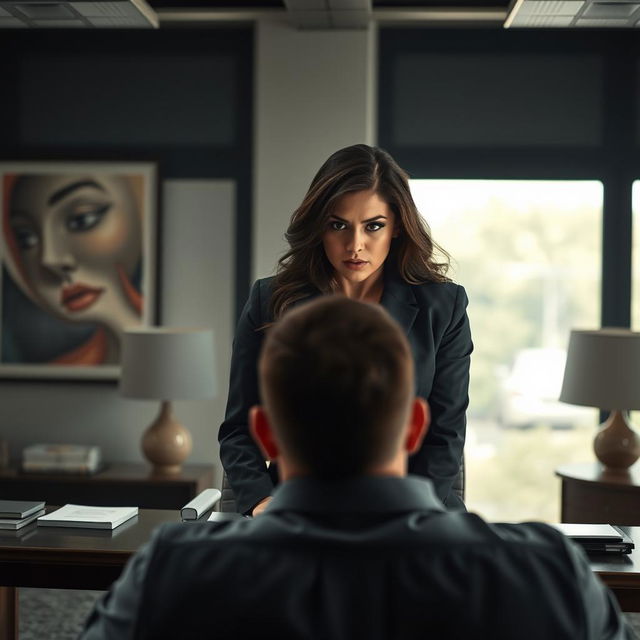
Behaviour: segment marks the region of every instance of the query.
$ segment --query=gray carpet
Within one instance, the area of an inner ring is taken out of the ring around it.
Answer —
[[[21,588],[19,592],[19,640],[76,640],[94,603],[103,591],[63,590]]]
[[[19,640],[76,640],[84,622],[98,596],[103,592],[95,591],[33,589],[21,588],[19,596],[20,600],[20,631]],[[638,638],[640,639],[640,613],[626,614]]]

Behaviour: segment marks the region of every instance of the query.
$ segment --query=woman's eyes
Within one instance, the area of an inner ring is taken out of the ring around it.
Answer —
[[[369,222],[365,227],[366,231],[373,232],[377,231],[385,227],[384,223],[378,222]],[[335,220],[334,221],[330,221],[329,225],[331,230],[338,231],[345,230],[347,227],[346,223]]]
[[[65,223],[68,230],[74,232],[82,232],[90,230],[97,226],[110,208],[111,204],[107,203],[94,206],[79,208],[78,210],[67,215]]]
[[[30,228],[26,227],[14,227],[14,234],[18,248],[21,250],[28,250],[38,245],[39,241],[39,237],[37,233]]]

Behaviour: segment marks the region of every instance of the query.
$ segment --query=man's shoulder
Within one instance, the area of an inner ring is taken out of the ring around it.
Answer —
[[[495,539],[497,545],[511,548],[538,550],[542,552],[555,551],[566,547],[567,542],[564,536],[556,529],[542,522],[524,522],[520,523],[485,523],[489,539]]]
[[[214,521],[200,522],[188,522],[165,523],[157,528],[154,542],[157,546],[174,547],[179,547],[183,545],[206,544],[214,547],[218,544],[226,544],[229,539],[248,535],[254,520],[235,514],[220,514],[220,518]]]
[[[490,523],[473,513],[449,511],[436,516],[412,514],[412,526],[416,534],[413,542],[426,548],[443,553],[464,556],[468,562],[473,562],[474,558],[483,562],[501,557],[504,562],[514,558],[517,564],[524,561],[555,565],[572,562],[569,550],[569,543],[560,532],[548,525],[539,522],[517,523]],[[500,566],[496,559],[496,567]]]
[[[460,535],[464,537],[466,531],[484,538],[488,544],[494,544],[498,546],[512,546],[512,545],[536,548],[541,547],[555,547],[564,544],[565,537],[555,528],[542,522],[499,523],[487,521],[480,516],[472,512],[457,511],[449,511],[442,514],[446,518],[450,518],[451,524],[460,531]]]

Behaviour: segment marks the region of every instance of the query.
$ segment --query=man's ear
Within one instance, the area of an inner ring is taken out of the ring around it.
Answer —
[[[265,410],[262,406],[256,405],[249,410],[249,425],[251,434],[266,459],[271,460],[276,460],[279,456],[279,450],[276,444],[271,426]]]
[[[405,449],[410,455],[419,449],[426,434],[430,423],[430,411],[427,402],[422,398],[416,397],[413,401],[410,413],[407,435],[405,441]]]

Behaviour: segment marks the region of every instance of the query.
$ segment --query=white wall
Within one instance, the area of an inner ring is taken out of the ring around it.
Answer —
[[[357,143],[372,143],[374,127],[374,70],[375,30],[299,31],[282,22],[265,19],[258,23],[255,55],[256,87],[254,182],[253,274],[255,278],[270,275],[286,247],[283,237],[291,215],[302,199],[314,175],[329,155],[342,147]]]

